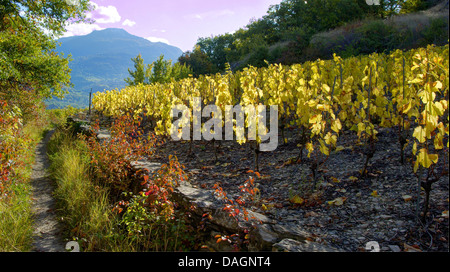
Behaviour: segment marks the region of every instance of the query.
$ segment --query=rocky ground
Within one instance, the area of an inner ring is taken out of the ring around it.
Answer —
[[[255,181],[260,192],[248,208],[274,220],[278,228],[294,228],[308,234],[307,240],[345,251],[364,251],[369,242],[374,241],[378,243],[381,251],[448,251],[449,228],[448,209],[449,201],[448,160],[441,156],[438,169],[447,171],[446,175],[433,185],[431,195],[431,206],[425,223],[419,223],[415,220],[416,215],[417,178],[413,173],[410,154],[410,148],[406,150],[406,163],[400,164],[400,151],[396,132],[391,129],[380,129],[375,153],[369,164],[365,178],[360,173],[364,163],[363,146],[357,144],[357,137],[349,131],[340,136],[338,143],[342,150],[332,153],[318,171],[315,188],[310,167],[312,160],[303,155],[303,162],[295,163],[299,152],[292,135],[288,144],[278,146],[275,152],[261,153],[259,164],[261,177]],[[190,175],[190,183],[201,189],[213,189],[214,184],[218,184],[227,192],[228,196],[236,198],[242,185],[248,177],[247,170],[254,170],[254,157],[250,145],[240,145],[234,142],[225,141],[218,143],[199,141],[193,144],[192,154],[188,155],[189,143],[183,142],[169,142],[159,147],[152,161],[166,161],[169,154],[175,154]],[[424,193],[421,189],[421,204],[424,198]],[[218,146],[217,159],[214,150]]]
[[[295,131],[287,132],[288,144],[280,144],[274,152],[260,153],[259,163],[260,177],[255,180],[259,192],[246,208],[264,215],[276,223],[270,229],[280,232],[296,232],[313,244],[348,252],[365,251],[370,242],[377,242],[381,251],[430,251],[449,252],[449,214],[448,147],[440,156],[436,172],[445,173],[432,187],[430,199],[430,208],[424,223],[416,220],[416,210],[418,188],[417,178],[412,169],[411,144],[405,149],[405,163],[400,163],[400,149],[396,130],[380,127],[374,155],[369,162],[366,175],[362,177],[361,173],[365,160],[364,145],[358,143],[358,139],[354,132],[346,131],[339,136],[337,145],[341,151],[331,153],[329,157],[319,168],[314,183],[310,167],[313,161],[304,150],[302,162],[297,162],[299,151],[295,140],[296,136]],[[168,141],[158,147],[150,161],[158,164],[168,162],[168,155],[176,155],[190,177],[189,181],[195,188],[209,192],[213,190],[215,184],[221,185],[229,198],[236,199],[241,193],[239,187],[245,183],[249,175],[248,170],[255,170],[253,150],[249,144],[240,145],[232,141],[209,142],[205,141],[194,141],[189,155],[190,142],[180,142]],[[422,210],[425,193],[420,189],[420,212]],[[284,242],[278,239],[278,244]]]

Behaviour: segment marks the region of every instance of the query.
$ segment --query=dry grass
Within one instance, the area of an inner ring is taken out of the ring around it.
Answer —
[[[423,38],[423,32],[430,27],[432,20],[441,19],[448,23],[449,16],[448,9],[446,11],[432,12],[428,11],[397,15],[384,20],[380,20],[368,19],[350,23],[338,28],[325,32],[318,33],[311,38],[310,47],[320,47],[326,50],[338,47],[345,47],[351,44],[356,40],[359,39],[359,31],[364,27],[376,22],[381,22],[398,33],[407,37],[411,41],[405,41],[411,48],[424,45],[419,43],[421,43]]]

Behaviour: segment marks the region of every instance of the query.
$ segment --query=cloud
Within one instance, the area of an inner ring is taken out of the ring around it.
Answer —
[[[102,24],[111,23],[115,23],[120,22],[121,18],[116,7],[111,5],[107,6],[100,6],[94,3],[91,3],[94,5],[96,13],[97,12],[104,17],[96,19],[96,23]]]
[[[67,30],[63,36],[64,37],[76,36],[81,35],[86,35],[90,33],[95,30],[100,30],[105,29],[96,24],[79,23],[75,24],[71,24],[67,26],[66,27]]]
[[[165,43],[169,45],[170,45],[170,43],[167,39],[156,37],[146,37],[148,38],[144,38],[152,42],[160,42]]]
[[[232,16],[236,13],[234,11],[227,9],[225,10],[223,10],[215,14],[215,16]]]
[[[127,26],[128,26],[132,27],[137,23],[128,19],[125,19],[123,23],[122,24],[122,25]]]
[[[192,19],[196,19],[203,20],[204,17],[202,15],[198,14],[191,14],[186,16],[185,17],[185,18]]]
[[[197,14],[193,14],[185,15],[184,18],[189,19],[196,19],[201,20],[206,19],[219,17],[226,16],[232,16],[236,13],[234,11],[227,9],[223,10],[211,11]]]
[[[106,28],[100,26],[100,24],[112,23],[116,23],[121,21],[121,17],[116,7],[111,5],[107,6],[101,6],[96,3],[91,1],[90,4],[92,7],[92,11],[87,13],[86,16],[89,20],[90,19],[96,22],[92,24],[84,23],[76,23],[72,24],[68,23],[66,26],[66,31],[63,36],[64,37],[76,36],[81,35],[86,35],[90,33],[95,30],[102,30]],[[127,19],[122,24],[132,26],[137,23]],[[67,1],[75,3],[80,0],[65,0]]]

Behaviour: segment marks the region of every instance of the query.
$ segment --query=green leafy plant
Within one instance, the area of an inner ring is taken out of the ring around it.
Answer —
[[[187,177],[183,170],[183,166],[179,163],[176,157],[170,155],[168,164],[164,164],[158,171],[151,176],[147,175],[143,175],[143,180],[140,184],[144,187],[139,193],[125,192],[123,195],[126,200],[119,201],[114,209],[122,214],[120,223],[126,230],[128,236],[136,244],[138,248],[167,251],[171,250],[175,251],[185,249],[185,244],[191,244],[190,237],[185,235],[187,231],[188,227],[185,223],[182,214],[176,212],[175,208],[175,204],[171,199],[171,195],[175,187],[181,182],[187,179]]]

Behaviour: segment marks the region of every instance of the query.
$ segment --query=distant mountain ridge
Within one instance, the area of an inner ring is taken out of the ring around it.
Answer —
[[[71,75],[71,80],[74,86],[64,100],[54,99],[47,101],[48,108],[58,108],[67,105],[82,107],[88,106],[89,93],[92,87],[93,92],[125,87],[125,83],[124,79],[129,76],[128,69],[133,67],[133,62],[130,60],[140,54],[146,64],[155,61],[160,55],[164,55],[164,59],[170,59],[174,62],[183,54],[182,50],[174,46],[159,42],[152,42],[146,39],[130,34],[122,29],[111,28],[103,30],[95,31],[87,35],[67,37],[58,40],[61,44],[55,51],[62,52],[66,56],[71,53],[73,61],[68,64],[72,70]]]

